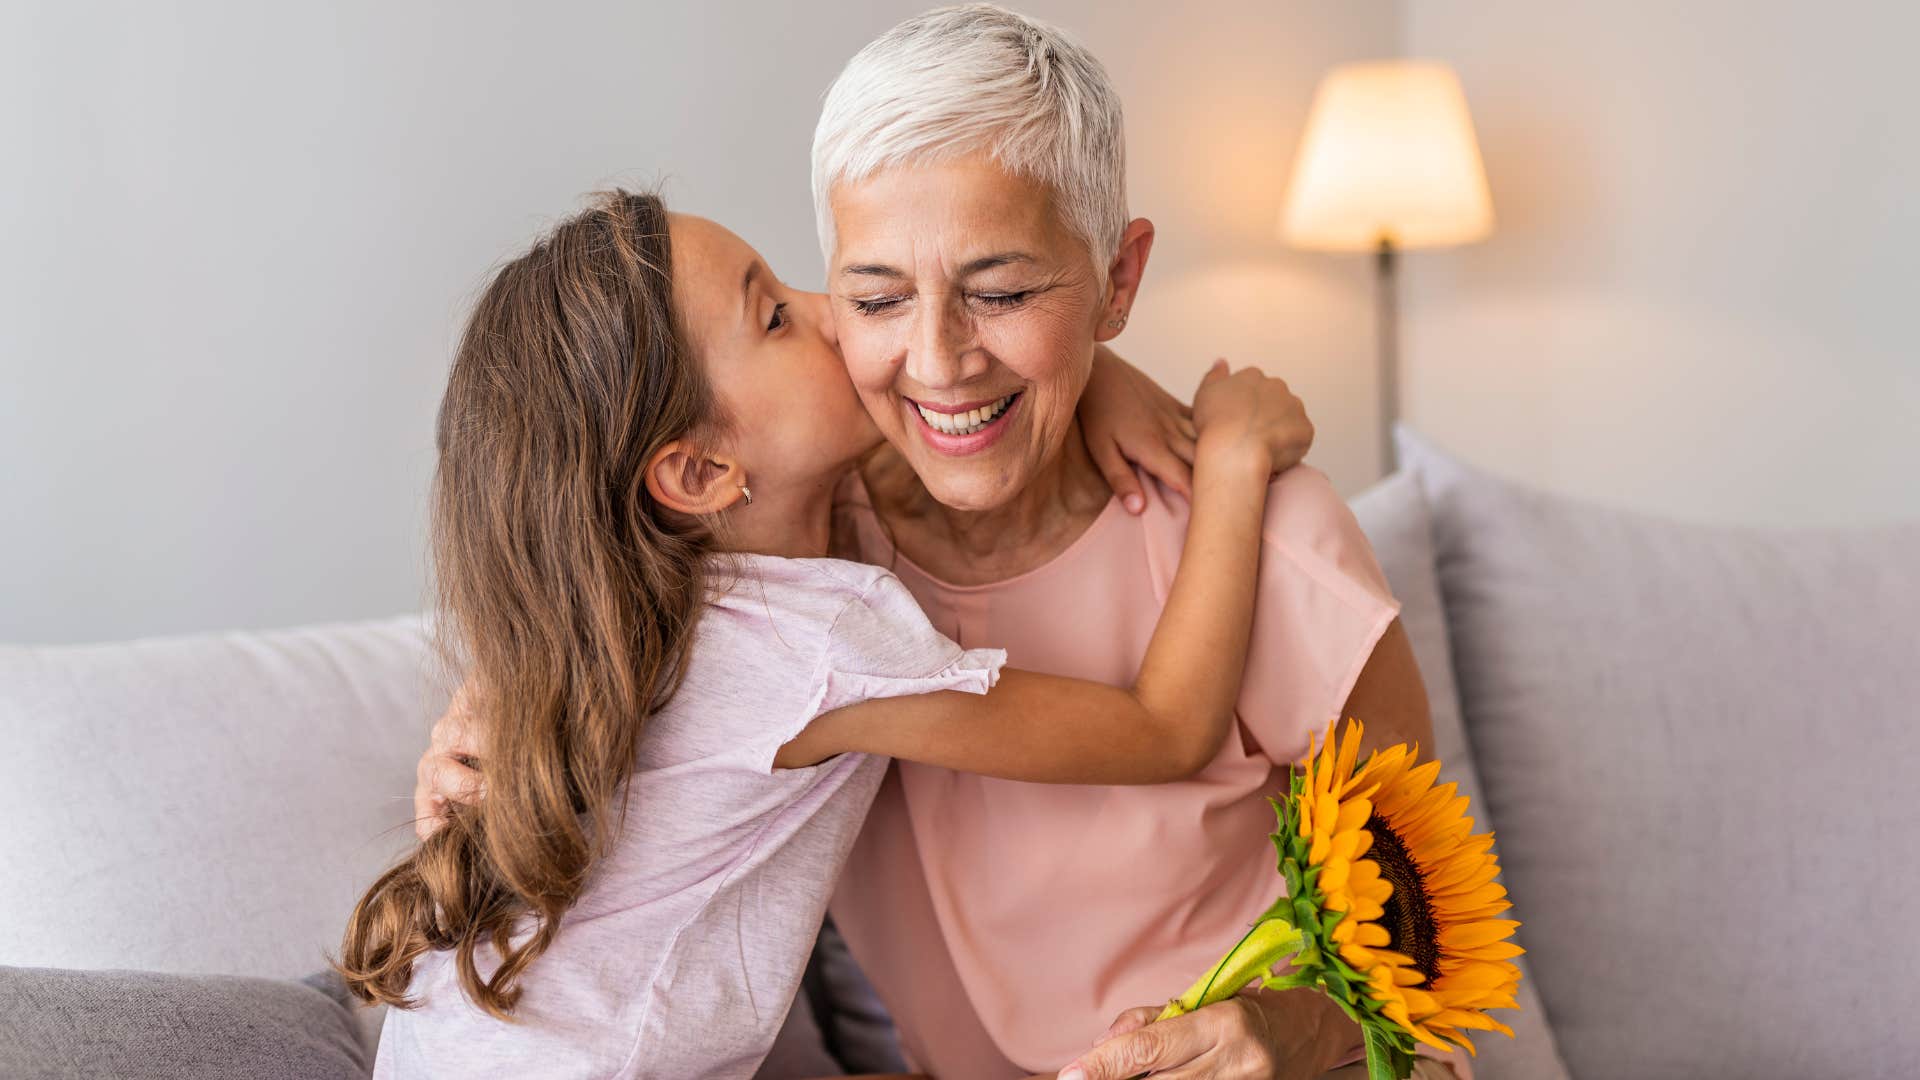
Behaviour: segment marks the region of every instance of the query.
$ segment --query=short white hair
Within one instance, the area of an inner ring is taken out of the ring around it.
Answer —
[[[826,95],[812,148],[812,186],[822,253],[832,261],[836,236],[830,200],[833,185],[858,182],[895,166],[953,158],[984,151],[1011,172],[1046,185],[1053,191],[1067,228],[1085,242],[1103,283],[1127,223],[1122,105],[1103,67],[1091,53],[1058,29],[993,4],[977,3],[934,10],[904,21],[870,42],[849,61]]]

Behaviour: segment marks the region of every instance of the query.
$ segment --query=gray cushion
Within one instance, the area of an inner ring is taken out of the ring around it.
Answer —
[[[17,1080],[363,1080],[371,1071],[371,1056],[360,1043],[349,1011],[323,990],[300,982],[224,976],[187,976],[128,971],[81,971],[0,967],[0,1076]]]
[[[892,1020],[852,958],[843,938],[829,919],[824,925],[814,947],[801,987],[770,1053],[756,1074],[756,1080],[792,1080],[848,1074],[894,1074],[907,1072]]]
[[[420,618],[407,618],[278,632],[220,634],[84,647],[0,648],[0,908],[0,963],[26,966],[139,969],[294,977],[323,967],[361,890],[411,838],[413,764],[447,698],[434,678]]]
[[[1463,726],[1447,634],[1446,619],[1435,562],[1428,505],[1416,479],[1401,471],[1352,498],[1350,506],[1368,538],[1401,608],[1400,620],[1407,632],[1429,696],[1434,734],[1433,746],[1422,748],[1424,755],[1442,761],[1441,782],[1455,782],[1470,799],[1478,830],[1499,828],[1488,814]],[[1558,1054],[1549,1020],[1540,1003],[1524,956],[1519,961],[1524,977],[1516,998],[1520,1010],[1496,1014],[1516,1032],[1512,1040],[1493,1033],[1474,1040],[1480,1056],[1473,1062],[1476,1080],[1566,1080],[1567,1071]],[[1524,929],[1517,938],[1525,946]]]
[[[1920,964],[1920,861],[1913,858],[1920,818],[1912,777],[1920,752],[1920,660],[1912,620],[1920,605],[1920,526],[1853,532],[1782,532],[1703,527],[1608,510],[1523,489],[1467,467],[1408,435],[1400,451],[1426,492],[1466,726],[1539,989],[1567,1064],[1582,1077],[1910,1077],[1920,1054],[1909,980]]]

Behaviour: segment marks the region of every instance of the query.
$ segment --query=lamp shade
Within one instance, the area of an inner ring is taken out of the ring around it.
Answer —
[[[1343,65],[1329,72],[1318,87],[1294,167],[1281,222],[1281,235],[1295,247],[1328,250],[1373,250],[1385,242],[1404,248],[1462,244],[1485,238],[1494,227],[1491,198],[1464,93],[1454,72],[1445,64],[1420,61],[1385,61]]]

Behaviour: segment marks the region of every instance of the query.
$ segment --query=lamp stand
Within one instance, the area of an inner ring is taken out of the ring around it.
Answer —
[[[1375,255],[1376,299],[1376,341],[1378,354],[1380,431],[1383,474],[1392,474],[1398,467],[1394,430],[1399,418],[1399,375],[1397,300],[1397,251],[1389,237],[1382,236]]]

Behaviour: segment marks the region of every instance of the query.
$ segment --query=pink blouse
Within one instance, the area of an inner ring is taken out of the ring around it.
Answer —
[[[853,952],[899,1025],[905,1051],[917,1068],[948,1078],[1015,1076],[1058,1069],[1081,1054],[1125,1008],[1167,1001],[1215,961],[1283,889],[1269,839],[1275,817],[1265,798],[1286,785],[1286,769],[1336,717],[1398,607],[1356,521],[1320,471],[1296,466],[1272,484],[1265,520],[1251,656],[1238,702],[1239,733],[1204,771],[1186,782],[1144,787],[1047,786],[991,779],[902,761],[890,769],[839,881],[832,910]],[[861,559],[895,570],[938,629],[964,647],[1004,647],[1010,666],[1119,684],[1132,682],[1159,617],[1183,546],[1189,508],[1184,499],[1143,475],[1148,509],[1134,518],[1115,499],[1068,549],[1035,570],[989,586],[955,586],[936,579],[893,550],[856,476],[842,493],[858,534]]]

